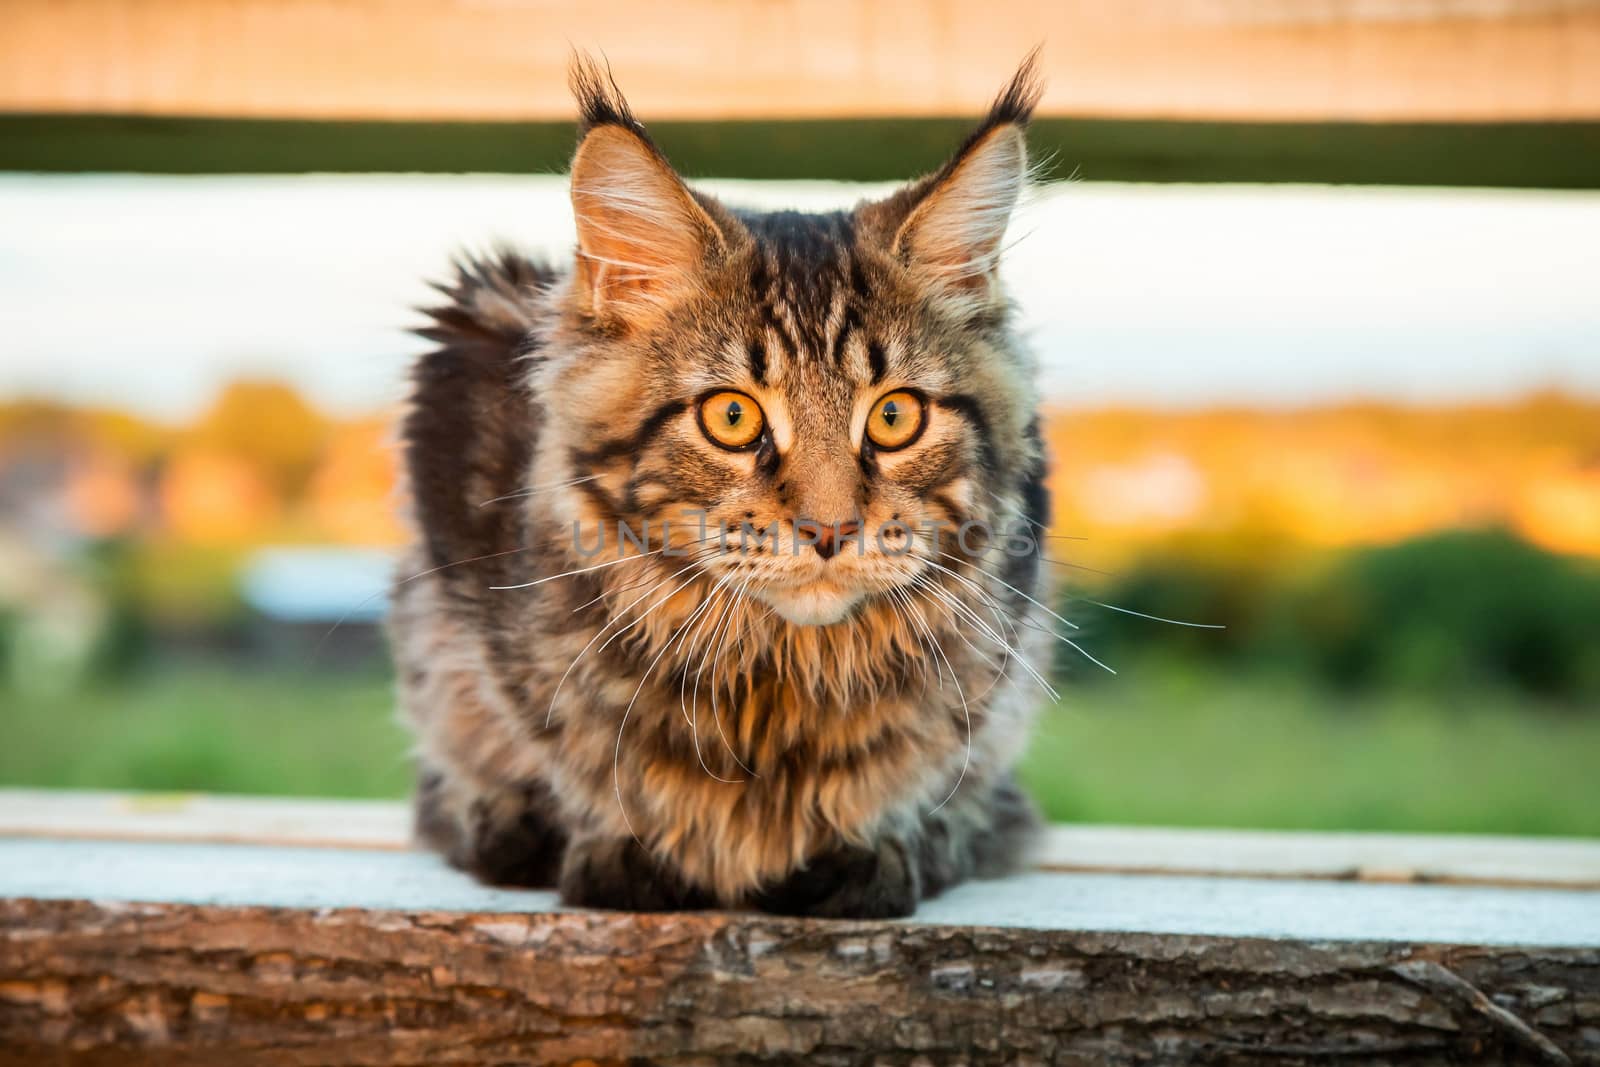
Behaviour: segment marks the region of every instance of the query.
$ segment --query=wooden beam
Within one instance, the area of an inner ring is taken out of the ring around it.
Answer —
[[[421,853],[12,838],[0,841],[0,1064],[390,1064],[656,1062],[968,1064],[1041,1062],[1444,1063],[1593,1063],[1600,1050],[1600,893],[1568,891],[1044,873],[962,887],[924,907],[913,922],[819,922],[737,913],[639,915],[563,910],[549,894],[485,889]]]
[[[1036,861],[1040,869],[1065,872],[1161,874],[1600,889],[1600,840],[1379,833],[1318,833],[1063,825],[1050,828]],[[0,836],[402,850],[410,845],[408,810],[400,802],[176,794],[0,789]]]
[[[918,0],[875,0],[849,5],[813,0],[647,2],[407,0],[10,0],[0,41],[0,110],[227,116],[414,119],[569,119],[564,71],[571,46],[605,52],[644,117],[662,119],[970,115],[980,110],[1026,51],[1043,41],[1047,114],[1261,120],[1510,121],[1600,119],[1600,4],[1592,0],[1259,0],[1243,4],[1196,0],[1015,0],[931,5]]]

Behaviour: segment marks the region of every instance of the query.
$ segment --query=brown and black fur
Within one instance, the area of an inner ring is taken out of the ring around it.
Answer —
[[[454,863],[493,883],[558,887],[569,904],[641,909],[750,905],[805,916],[896,916],[960,880],[1016,869],[1036,822],[1013,778],[1048,640],[1037,551],[958,543],[950,531],[920,538],[912,556],[727,552],[674,526],[687,558],[579,554],[572,531],[677,520],[701,508],[715,521],[790,536],[800,522],[983,521],[990,530],[1028,530],[1048,520],[1031,360],[1015,340],[993,270],[1012,174],[1037,89],[1027,64],[945,168],[886,199],[835,214],[739,213],[682,186],[608,79],[582,62],[573,77],[583,115],[573,181],[581,240],[571,268],[558,270],[510,252],[461,262],[422,334],[440,347],[419,361],[403,433],[415,542],[393,596],[392,630],[403,711],[418,736],[417,834]],[[723,387],[759,398],[770,424],[758,446],[735,456],[707,441],[695,418],[700,397]],[[885,454],[852,431],[864,403],[891,386],[924,395],[928,419],[915,445]],[[629,183],[625,196],[611,197],[605,181]]]

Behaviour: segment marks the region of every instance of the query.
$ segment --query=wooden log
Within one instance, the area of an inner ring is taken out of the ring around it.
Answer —
[[[884,1064],[1097,1063],[1600,1063],[1600,894],[1592,891],[1043,872],[962,887],[924,906],[914,922],[819,922],[741,913],[641,915],[563,910],[549,893],[484,889],[420,853],[337,849],[0,838],[0,1064],[570,1064],[583,1062]]]

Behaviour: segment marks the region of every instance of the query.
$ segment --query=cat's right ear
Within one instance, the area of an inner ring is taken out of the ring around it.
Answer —
[[[1036,50],[1028,56],[990,108],[988,115],[939,171],[907,186],[884,201],[863,206],[858,217],[865,231],[875,234],[932,294],[963,308],[977,309],[992,305],[1001,295],[998,286],[998,269],[1004,235],[1027,182],[1028,166],[1025,130],[1042,92]]]
[[[625,326],[655,318],[693,293],[710,261],[726,252],[724,234],[652,143],[611,80],[592,60],[574,59],[570,80],[582,111],[581,140],[571,168],[571,195],[578,237],[574,297],[591,317]]]

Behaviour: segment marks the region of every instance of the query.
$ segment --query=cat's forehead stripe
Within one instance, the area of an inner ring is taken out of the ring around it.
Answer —
[[[871,384],[876,385],[882,382],[887,373],[887,362],[884,347],[880,342],[874,339],[869,342],[866,349],[871,375]]]
[[[763,386],[767,384],[767,356],[765,342],[759,338],[754,338],[748,343],[747,350],[751,376],[757,385]]]
[[[758,337],[749,341],[751,376],[759,384],[782,378],[797,365],[825,361],[832,369],[873,385],[880,384],[888,374],[889,355],[884,342],[864,331],[864,319],[875,292],[856,242],[855,219],[847,213],[815,214],[783,211],[740,216],[755,240],[749,276],[751,297],[760,318],[760,334],[771,338],[770,348]]]

